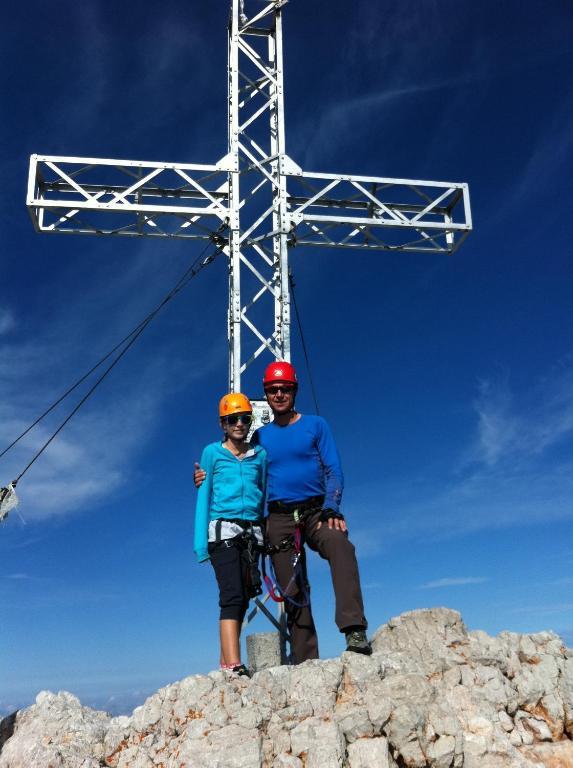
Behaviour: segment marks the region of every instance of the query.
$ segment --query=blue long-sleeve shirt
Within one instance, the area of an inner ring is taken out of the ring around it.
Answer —
[[[286,502],[300,501],[320,494],[325,496],[324,507],[339,511],[344,483],[339,455],[331,432],[327,422],[320,416],[302,415],[297,421],[287,426],[280,426],[273,422],[258,429],[251,440],[251,444],[261,444],[266,451],[268,466],[267,501],[274,501],[278,500]]]
[[[218,442],[207,445],[201,456],[201,466],[206,472],[206,477],[198,491],[195,513],[194,550],[200,563],[208,558],[208,521],[222,518],[229,519],[258,520],[263,516],[267,469],[267,458],[265,450],[259,445],[252,445],[251,450],[240,460]]]

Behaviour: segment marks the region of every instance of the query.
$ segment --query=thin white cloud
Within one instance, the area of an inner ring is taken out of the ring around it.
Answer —
[[[169,399],[178,391],[224,365],[224,345],[201,348],[200,363],[191,367],[184,359],[175,334],[165,333],[165,341],[159,346],[151,341],[153,353],[142,354],[140,347],[151,344],[148,335],[140,342],[50,445],[19,484],[20,512],[25,521],[66,515],[100,502],[128,484],[135,477],[137,456],[148,446]],[[64,300],[57,302],[58,312],[52,315],[49,323],[37,316],[37,335],[2,339],[0,346],[0,447],[4,448],[25,428],[72,382],[155,306],[162,296],[149,246],[144,242],[133,260],[124,263],[113,284],[104,273],[99,281],[93,277],[83,285],[81,291],[71,290],[66,280],[76,285],[81,280],[82,266],[78,264],[76,273],[53,286],[53,297],[60,291]],[[37,427],[1,460],[0,486],[16,477],[70,411],[81,395],[75,394]],[[183,267],[175,261],[179,254],[175,247],[172,261],[162,263],[167,291]],[[170,306],[159,321],[168,329],[183,320]],[[204,329],[200,322],[190,324],[188,343],[200,344]]]
[[[573,434],[573,356],[567,356],[529,390],[519,397],[512,394],[507,375],[481,383],[479,396],[474,405],[478,416],[478,442],[474,449],[474,458],[490,467],[508,460],[525,459],[529,457],[538,456],[564,438]]]
[[[77,70],[69,82],[53,82],[49,107],[43,111],[42,130],[36,134],[42,142],[46,136],[57,136],[58,143],[69,147],[69,154],[73,155],[75,146],[84,141],[87,130],[95,131],[102,130],[102,123],[106,126],[103,108],[109,95],[114,78],[112,50],[109,36],[106,32],[106,16],[95,3],[77,3],[71,9],[72,17],[69,23],[74,32],[74,37],[83,52],[82,56],[73,58]],[[34,151],[47,152],[43,146],[37,146]],[[68,107],[70,98],[73,100],[73,110]]]
[[[441,540],[486,530],[493,530],[573,519],[573,463],[564,463],[550,468],[523,465],[513,470],[499,468],[478,468],[468,475],[453,481],[444,479],[443,486],[436,489],[435,480],[418,489],[415,499],[409,494],[384,505],[390,510],[389,520],[385,525],[384,536],[389,545],[394,538],[413,540],[422,537],[427,540]]]
[[[56,100],[57,108],[51,112],[51,127],[57,128],[60,143],[72,146],[80,136],[84,142],[86,133],[107,133],[116,149],[110,156],[132,158],[131,145],[143,137],[154,137],[160,148],[151,150],[155,154],[147,158],[160,161],[168,159],[170,137],[165,137],[165,123],[174,111],[181,112],[186,104],[185,98],[173,92],[173,84],[182,81],[188,75],[190,55],[193,61],[192,68],[203,72],[210,50],[204,30],[180,24],[178,9],[171,15],[168,10],[155,20],[152,34],[140,34],[131,47],[129,63],[124,59],[126,54],[115,45],[112,25],[101,7],[92,3],[78,3],[74,10],[73,26],[85,52],[80,62],[81,68],[74,80],[78,87],[73,111],[66,109]],[[118,109],[116,90],[118,71],[127,65],[132,73],[128,88],[122,93],[123,125],[129,129],[119,133],[108,119],[109,112]],[[153,102],[153,109],[148,110],[145,122],[135,119],[140,101]],[[225,75],[225,64],[221,62],[220,75],[223,83]],[[192,140],[191,151],[197,153],[197,140]],[[224,120],[224,102],[221,100],[221,119]],[[225,153],[225,146],[222,142],[220,157]],[[192,124],[189,128],[192,136],[195,129]],[[57,125],[65,116],[65,124]]]
[[[110,391],[103,397],[105,414],[97,407],[87,407],[51,444],[29,471],[18,487],[20,502],[19,510],[25,520],[65,514],[98,500],[115,491],[130,474],[132,458],[140,443],[144,445],[153,428],[160,399],[161,383],[148,378],[149,391],[143,392],[139,388],[130,396],[120,396],[110,401]],[[58,422],[52,419],[49,426],[40,425],[5,458],[2,475],[11,480],[26,466],[36,452],[47,440]],[[5,421],[11,428],[18,423],[18,431],[28,419],[24,415],[25,411],[18,407],[17,398],[6,398],[4,402],[3,412],[13,408],[12,418]],[[3,426],[0,433],[5,444],[16,432]],[[62,420],[66,412],[59,411],[58,421]]]
[[[2,577],[8,579],[13,580],[33,580],[36,578],[26,573],[13,573],[11,574],[7,574]]]
[[[374,557],[380,554],[384,549],[384,540],[382,535],[378,535],[370,528],[361,528],[353,526],[351,521],[359,518],[359,513],[353,514],[351,510],[347,517],[350,527],[349,531],[351,540],[356,548],[358,557],[361,558]]]
[[[509,391],[507,380],[505,378],[495,386],[491,381],[481,381],[480,386],[480,395],[476,403],[476,409],[478,417],[479,448],[480,454],[479,458],[489,466],[495,463],[511,445],[515,443],[516,435],[518,431],[516,422],[510,411],[511,407],[511,395]]]
[[[573,611],[573,603],[563,603],[559,604],[546,604],[518,607],[514,608],[510,610],[510,613],[515,614],[549,614]]]
[[[517,204],[529,196],[538,196],[554,190],[555,178],[560,176],[565,166],[570,160],[573,150],[573,122],[571,118],[571,106],[570,99],[559,105],[556,111],[544,124],[544,133],[534,147],[521,175],[515,182],[508,201],[508,206]]]
[[[473,577],[447,577],[431,581],[421,585],[417,588],[422,589],[432,589],[456,586],[461,586],[481,584],[489,580],[485,577]]]
[[[467,84],[473,80],[463,76],[445,80],[429,81],[389,88],[365,94],[345,100],[340,99],[324,109],[317,125],[313,117],[312,128],[310,123],[299,131],[299,135],[305,136],[304,144],[299,148],[305,152],[301,159],[305,171],[324,171],[323,167],[314,167],[338,152],[341,146],[346,145],[350,147],[355,140],[356,116],[360,114],[361,120],[366,120],[368,113],[397,102],[402,99],[410,99],[424,93],[437,93],[463,84]]]
[[[190,379],[176,379],[176,383],[170,382],[170,373],[177,369],[177,362],[165,358],[154,361],[156,365],[145,371],[141,371],[138,382],[129,376],[129,383],[123,392],[117,382],[101,395],[97,403],[90,403],[49,446],[18,485],[20,500],[19,511],[25,520],[66,515],[99,502],[115,493],[134,477],[136,457],[151,441],[163,407],[175,390]],[[3,467],[3,477],[9,480],[17,475],[51,434],[53,427],[38,426],[32,439],[25,439],[14,449]],[[15,433],[1,428],[0,433],[6,443]],[[21,426],[25,419],[17,419]]]
[[[48,608],[68,608],[76,606],[115,603],[124,599],[121,590],[111,591],[93,589],[89,586],[83,587],[76,583],[67,583],[60,580],[39,577],[29,580],[35,582],[43,581],[49,583],[49,588],[36,588],[25,579],[21,586],[21,591],[15,593],[15,585],[4,585],[2,592],[2,599],[5,604],[12,604],[12,612],[19,609],[24,593],[26,610],[42,610]]]
[[[573,519],[573,461],[571,454],[573,431],[573,358],[569,355],[526,391],[516,394],[511,392],[507,377],[481,384],[479,397],[474,405],[476,417],[475,437],[457,466],[453,466],[450,473],[415,477],[415,482],[386,487],[382,497],[379,484],[372,483],[360,489],[354,489],[349,520],[358,519],[380,520],[380,509],[384,510],[383,525],[376,528],[381,534],[373,539],[371,529],[363,532],[365,554],[376,554],[398,541],[440,541],[481,531],[491,531]]]
[[[544,210],[545,215],[538,219],[539,226],[544,229],[552,224],[552,208],[543,204],[554,194],[555,179],[563,177],[563,169],[570,165],[573,153],[573,121],[571,117],[571,99],[565,98],[562,103],[556,103],[554,114],[546,114],[542,126],[542,130],[523,163],[521,171],[516,178],[512,177],[510,186],[503,192],[502,203],[496,202],[487,212],[482,229],[482,236],[486,236],[486,232],[499,228],[501,221],[506,228],[515,212],[522,217],[530,204],[534,204]],[[528,239],[532,239],[533,231],[530,225],[524,231]]]
[[[11,311],[7,309],[0,308],[0,336],[5,334],[11,331],[15,328],[16,323],[13,315]]]

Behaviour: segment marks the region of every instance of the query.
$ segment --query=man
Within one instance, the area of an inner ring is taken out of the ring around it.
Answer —
[[[278,589],[284,598],[294,664],[318,657],[318,642],[310,604],[305,561],[304,543],[329,562],[336,601],[335,620],[339,630],[345,634],[347,650],[370,655],[372,650],[366,636],[367,621],[365,617],[357,562],[354,547],[349,540],[346,523],[340,509],[343,486],[343,477],[336,445],[326,421],[320,417],[299,414],[294,408],[298,386],[295,368],[288,362],[274,362],[267,366],[263,381],[266,398],[275,420],[255,431],[251,442],[265,447],[268,463],[267,501],[268,508],[267,543],[270,551]],[[196,467],[195,482],[200,485],[205,474]]]

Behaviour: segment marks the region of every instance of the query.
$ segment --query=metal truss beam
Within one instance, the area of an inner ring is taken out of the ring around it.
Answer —
[[[292,244],[304,245],[418,252],[422,251],[454,253],[472,228],[468,184],[389,178],[302,172],[289,176],[289,192],[288,201],[293,231]]]
[[[228,172],[231,166],[227,158],[216,165],[158,163],[123,160],[32,155],[30,161],[27,204],[36,231],[49,233],[110,234],[126,236],[164,236],[204,239],[229,218],[228,199]]]

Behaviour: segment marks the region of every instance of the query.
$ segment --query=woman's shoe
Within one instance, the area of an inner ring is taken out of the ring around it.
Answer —
[[[252,676],[251,675],[249,671],[245,666],[244,664],[241,664],[234,667],[230,670],[240,676],[245,676],[250,678]]]

